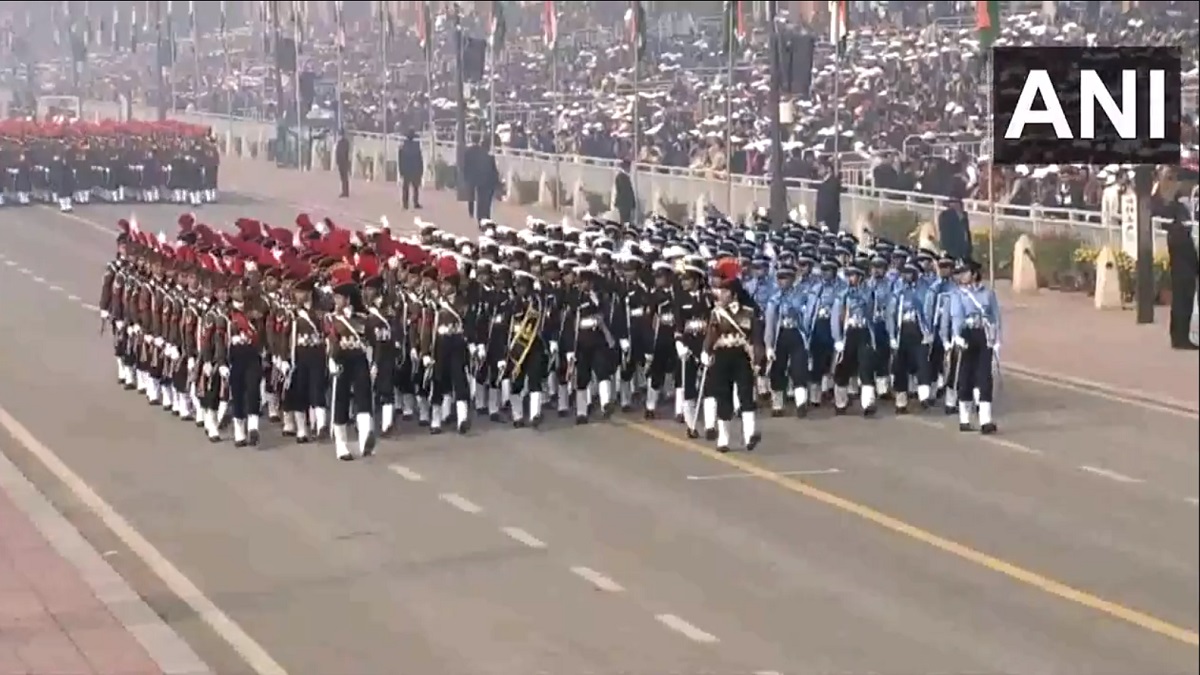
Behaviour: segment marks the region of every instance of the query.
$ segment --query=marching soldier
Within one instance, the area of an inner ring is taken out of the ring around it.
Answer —
[[[228,319],[228,370],[225,374],[232,416],[235,447],[257,446],[260,440],[259,413],[261,406],[262,361],[261,356],[263,345],[259,322],[260,316],[253,303],[249,301],[246,283],[239,279],[231,285]],[[235,277],[242,277],[246,270],[238,264],[232,272]]]
[[[864,416],[874,415],[876,402],[876,390],[874,384],[874,335],[871,325],[874,315],[873,295],[864,283],[865,272],[859,262],[850,262],[845,271],[847,285],[841,289],[834,303],[831,321],[831,330],[834,341],[835,362],[833,375],[835,413],[844,414],[849,406],[849,388],[852,377],[857,376],[861,385],[861,405]]]
[[[679,279],[681,289],[677,293],[673,312],[675,319],[675,347],[679,365],[675,380],[677,384],[677,394],[684,402],[683,411],[689,437],[698,437],[697,424],[703,408],[706,436],[708,440],[716,440],[716,401],[704,391],[704,383],[701,378],[701,358],[714,299],[705,291],[704,284],[707,272],[695,262],[685,259]]]
[[[513,427],[520,428],[525,427],[524,403],[528,400],[528,415],[529,425],[537,429],[543,420],[543,387],[548,356],[543,337],[546,309],[542,300],[534,290],[535,277],[527,271],[516,271],[514,282],[514,294],[507,304],[511,307],[502,313],[510,318],[506,333],[507,352],[504,362],[498,368],[511,383],[510,405]]]
[[[716,275],[719,280],[715,292],[715,303],[707,329],[701,360],[705,370],[703,379],[712,382],[712,395],[716,402],[717,450],[723,453],[730,451],[730,424],[736,411],[740,414],[744,445],[747,451],[753,451],[762,440],[757,425],[754,364],[759,360],[759,347],[762,343],[762,327],[753,309],[741,303],[738,299],[742,289],[739,277],[740,265],[735,260],[727,259],[718,264]]]
[[[363,458],[374,453],[375,441],[373,411],[373,394],[371,384],[371,367],[367,351],[370,347],[364,317],[356,308],[359,290],[353,279],[353,271],[347,266],[333,269],[330,281],[335,305],[328,321],[327,347],[329,372],[333,376],[332,393],[332,406],[333,412],[332,429],[336,457],[346,462],[355,458],[348,444],[348,428],[353,410],[357,435],[358,455]]]
[[[296,280],[291,286],[292,306],[288,322],[287,347],[286,355],[279,364],[283,379],[282,414],[292,417],[296,442],[302,445],[326,433],[329,424],[325,393],[328,385],[326,344],[322,332],[325,319],[314,299],[316,280],[308,266],[297,263],[291,274]]]
[[[903,264],[899,284],[889,299],[887,311],[887,331],[892,357],[892,373],[895,396],[895,409],[898,415],[906,413],[909,405],[910,379],[915,375],[917,382],[917,398],[924,408],[932,402],[931,374],[929,350],[934,341],[934,309],[935,293],[925,284],[920,281],[920,269],[918,263],[914,260]]]
[[[200,346],[201,373],[197,391],[202,392],[200,402],[205,432],[210,441],[215,443],[220,441],[220,427],[227,409],[229,368],[227,364],[230,345],[231,324],[228,287],[214,275],[212,279],[214,300],[210,304],[202,324]],[[214,258],[211,265],[215,266],[221,264]]]
[[[808,337],[804,332],[809,324],[809,295],[795,286],[797,270],[790,266],[780,266],[776,272],[777,279],[775,292],[766,304],[765,314],[766,355],[771,394],[772,415],[777,417],[783,414],[785,396],[790,393],[795,407],[795,413],[799,418],[807,414],[809,361]]]
[[[366,335],[371,347],[371,379],[374,391],[374,404],[378,404],[380,413],[379,431],[383,437],[392,434],[395,421],[396,397],[395,379],[399,361],[399,336],[394,333],[396,322],[392,307],[384,300],[384,281],[377,262],[372,254],[360,257],[359,269],[365,276],[362,282],[363,301],[366,311]]]
[[[980,432],[984,434],[994,434],[997,430],[992,411],[994,388],[993,362],[1000,345],[1000,310],[998,301],[993,291],[981,282],[981,266],[973,260],[964,260],[954,269],[961,286],[951,295],[950,316],[950,332],[955,347],[960,351],[957,389],[960,430],[970,432],[973,412],[976,405]]]
[[[449,255],[438,260],[436,269],[440,285],[433,310],[428,314],[431,321],[425,332],[425,345],[422,351],[430,382],[429,395],[431,412],[430,425],[431,434],[441,433],[444,419],[453,412],[456,418],[457,431],[464,435],[470,430],[470,388],[467,376],[470,359],[468,352],[467,333],[474,328],[474,317],[467,293],[460,292],[461,279],[456,258]]]
[[[675,347],[677,318],[676,279],[671,263],[658,261],[652,264],[654,286],[647,294],[646,304],[651,323],[649,339],[646,345],[646,383],[645,418],[649,420],[656,417],[661,395],[670,375],[675,381],[676,418],[678,422],[683,422],[683,403],[685,398],[681,379],[677,378],[680,357]]]
[[[566,331],[562,338],[561,348],[566,354],[568,377],[563,385],[574,388],[576,424],[586,424],[589,420],[589,387],[596,382],[601,413],[605,419],[611,416],[613,402],[612,379],[615,372],[614,351],[618,346],[608,322],[612,302],[597,288],[601,280],[601,270],[595,266],[579,269],[578,282],[579,291],[578,302],[570,310],[570,316],[565,323]]]

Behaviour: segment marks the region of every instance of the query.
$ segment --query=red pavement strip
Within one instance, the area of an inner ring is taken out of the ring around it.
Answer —
[[[194,652],[172,632],[0,451],[0,675],[212,675]]]
[[[1152,326],[1136,326],[1130,312],[1102,312],[1090,307],[1091,299],[1080,295],[1044,291],[1034,296],[1015,297],[999,288],[1004,314],[1004,341],[1001,362],[1005,370],[1014,376],[1064,388],[1131,402],[1188,416],[1200,416],[1200,392],[1196,386],[1200,373],[1200,362],[1194,352],[1174,352],[1168,345],[1165,313],[1161,312]],[[336,178],[329,172],[299,172],[279,169],[258,160],[225,158],[222,176],[242,191],[319,215],[375,225],[381,215],[387,215],[395,232],[412,232],[412,217],[420,217],[456,234],[471,236],[475,227],[462,203],[449,191],[424,190],[422,211],[400,211],[397,185],[361,181],[351,183],[351,198],[338,200]],[[549,220],[558,218],[552,210],[540,207],[521,207],[497,203],[492,212],[498,223],[522,228],[527,214]],[[264,171],[285,173],[279,180],[265,179]],[[251,206],[246,216],[253,217]]]

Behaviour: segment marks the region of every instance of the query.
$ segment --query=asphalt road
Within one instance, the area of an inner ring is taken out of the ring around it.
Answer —
[[[114,237],[107,232],[128,207],[87,206],[70,219],[45,208],[0,211],[0,406],[54,452],[289,673],[528,675],[532,673],[725,674],[1197,673],[1199,457],[1195,419],[1010,378],[1004,384],[1000,437],[962,434],[943,416],[771,420],[759,452],[722,457],[686,440],[669,422],[648,426],[633,418],[579,429],[554,423],[537,433],[481,423],[468,439],[426,436],[413,426],[369,461],[339,464],[327,446],[292,446],[268,431],[264,452],[209,445],[195,427],[177,422],[117,387],[108,338],[99,336],[93,304]],[[253,672],[239,657],[246,644],[224,645],[180,599],[15,443],[0,434],[0,443],[214,668],[221,673]],[[246,215],[290,223],[294,207],[231,194],[229,204],[203,207],[209,223]],[[173,231],[178,208],[139,208],[143,229]]]

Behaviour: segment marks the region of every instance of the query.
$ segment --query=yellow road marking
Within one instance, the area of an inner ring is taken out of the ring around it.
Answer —
[[[1200,647],[1200,633],[1102,598],[926,530],[867,506],[781,474],[735,455],[722,454],[710,448],[647,424],[617,420],[620,425],[678,448],[696,453],[784,489],[854,515],[879,526],[1049,594],[1179,642]]]

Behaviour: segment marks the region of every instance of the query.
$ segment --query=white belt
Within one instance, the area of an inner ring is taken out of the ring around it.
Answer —
[[[667,312],[659,315],[659,323],[666,325],[672,325],[674,322],[674,317],[672,313]]]
[[[742,335],[724,335],[716,340],[715,347],[720,348],[743,347],[748,343]]]
[[[865,319],[858,317],[853,318],[849,318],[846,322],[846,328],[860,328],[865,327],[866,323]]]
[[[786,318],[781,320],[779,325],[781,329],[791,329],[796,328],[797,322],[792,318]]]
[[[645,312],[644,308],[638,308],[630,310],[630,317],[639,317],[643,316]]]
[[[352,338],[344,337],[339,340],[339,346],[344,350],[359,350],[363,349],[363,344],[361,340],[357,338]]]
[[[970,316],[965,319],[965,326],[972,328],[980,326],[982,322],[980,318],[976,316]]]
[[[456,323],[454,324],[449,324],[439,325],[437,328],[437,335],[447,335],[462,334],[462,326]]]
[[[599,319],[592,317],[587,318],[582,318],[579,322],[579,329],[592,329],[596,328],[599,324]]]
[[[249,337],[243,334],[239,334],[231,337],[230,342],[233,345],[244,345],[250,343]]]
[[[830,317],[830,310],[826,307],[820,307],[817,312],[817,317],[823,319]]]
[[[321,338],[317,336],[309,334],[298,336],[297,341],[297,346],[304,347],[313,347],[321,345]]]
[[[915,310],[909,310],[902,313],[902,322],[917,322],[917,314]]]
[[[685,329],[690,332],[698,332],[702,331],[706,328],[707,322],[700,319],[693,319],[686,322]]]
[[[503,315],[498,315],[493,318],[493,324],[498,325],[504,324],[507,318]]]

